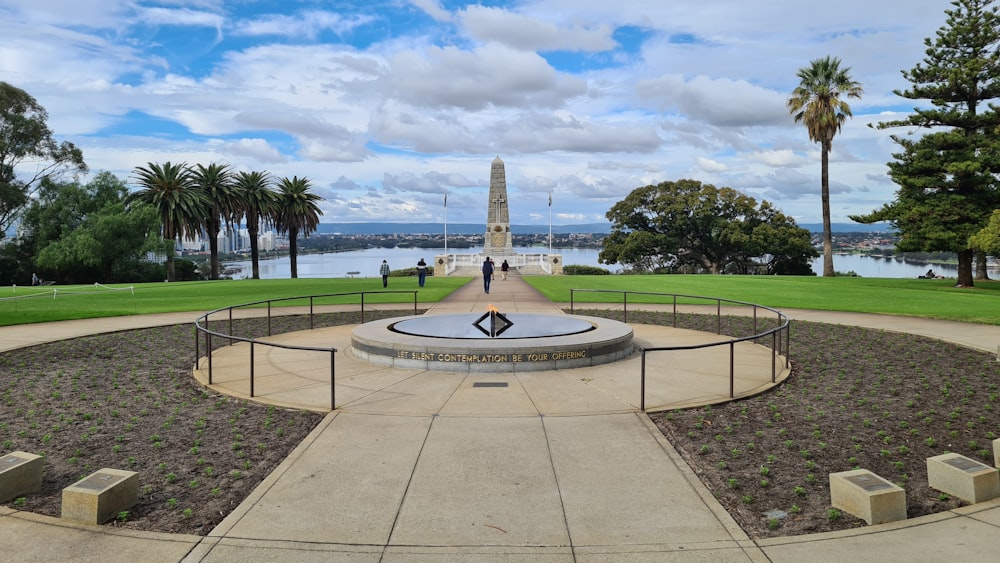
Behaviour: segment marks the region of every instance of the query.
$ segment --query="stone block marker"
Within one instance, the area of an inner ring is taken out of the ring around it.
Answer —
[[[992,440],[992,446],[994,458],[994,466],[1000,469],[1000,438]]]
[[[949,453],[927,458],[927,465],[929,486],[933,488],[972,503],[976,503],[1000,497],[1000,473],[994,468],[956,453]]]
[[[907,519],[905,492],[901,487],[889,482],[868,470],[860,469],[829,474],[831,503],[834,508],[840,509],[866,521],[870,525],[898,521]]]
[[[120,512],[128,509],[137,503],[139,487],[138,473],[134,472],[105,468],[95,472],[70,486],[63,489],[62,498],[61,517],[65,519],[88,524],[101,524],[113,518]]]
[[[15,451],[0,457],[0,502],[6,502],[24,494],[39,491],[41,488],[43,476],[44,460],[41,456],[21,451]]]

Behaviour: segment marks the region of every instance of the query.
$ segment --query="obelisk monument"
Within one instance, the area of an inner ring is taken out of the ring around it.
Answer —
[[[498,264],[497,257],[513,256],[512,235],[510,228],[510,222],[504,163],[498,155],[492,162],[491,170],[487,221],[484,245],[484,255],[493,257]]]

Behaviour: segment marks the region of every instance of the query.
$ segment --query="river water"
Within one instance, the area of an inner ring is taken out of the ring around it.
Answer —
[[[298,256],[298,276],[304,278],[341,278],[349,276],[348,272],[359,272],[358,277],[377,277],[382,260],[386,259],[393,270],[414,267],[421,258],[431,265],[435,256],[444,253],[444,249],[379,248],[336,253],[308,254]],[[907,263],[893,259],[874,258],[858,255],[834,255],[834,267],[837,272],[853,272],[863,277],[904,278],[916,278],[931,268],[939,275],[953,278],[957,276],[957,265],[934,265]],[[614,272],[621,271],[621,266],[598,264],[599,249],[553,249],[553,253],[563,254],[563,264],[597,266]],[[260,260],[260,276],[264,279],[290,278],[290,261],[288,256]],[[226,262],[227,267],[241,269],[233,278],[251,277],[251,261]],[[547,248],[533,247],[515,247],[515,252],[523,254],[547,253]],[[452,254],[476,254],[482,252],[482,246],[459,250],[449,249]],[[822,273],[822,257],[812,261],[813,272]]]

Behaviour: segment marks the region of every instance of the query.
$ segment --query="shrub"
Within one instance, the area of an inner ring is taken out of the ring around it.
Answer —
[[[563,275],[610,275],[610,271],[606,269],[594,266],[584,265],[565,265],[563,268]]]

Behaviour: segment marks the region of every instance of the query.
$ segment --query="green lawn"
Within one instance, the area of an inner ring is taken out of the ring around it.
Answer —
[[[230,280],[97,286],[91,285],[2,288],[0,292],[0,326],[73,319],[184,311],[204,312],[228,306],[289,297],[365,292],[365,303],[396,302],[413,305],[413,290],[418,290],[418,304],[437,302],[467,282],[470,278],[428,278],[425,288],[418,288],[416,277],[392,277],[386,290],[382,288],[381,278],[341,278],[331,279],[309,278],[273,280]],[[360,303],[360,296],[319,298],[314,304]],[[307,300],[286,301],[287,305],[309,305]]]
[[[776,308],[834,310],[917,316],[1000,325],[1000,282],[980,282],[972,289],[952,288],[953,281],[892,278],[861,278],[839,277],[665,275],[655,276],[529,276],[526,280],[554,302],[569,302],[571,289],[607,289],[717,297],[760,304]],[[366,303],[387,302],[412,303],[413,293],[382,293],[381,278],[335,279],[304,278],[275,280],[236,280],[142,284],[106,286],[61,286],[0,288],[0,326],[71,319],[182,311],[207,311],[231,305],[288,297],[358,292],[374,292],[365,296]],[[418,304],[437,302],[468,281],[467,277],[429,277],[425,287],[418,290]],[[418,289],[416,277],[391,277],[388,291],[412,291]],[[598,301],[620,302],[620,297],[591,293],[578,293],[574,298],[577,302]],[[336,303],[359,303],[359,296],[317,299],[316,305]],[[663,301],[659,298],[631,295],[628,302]],[[296,301],[288,304],[302,305],[308,302]]]
[[[716,297],[759,304],[776,308],[825,310],[880,313],[955,320],[989,324],[1000,324],[1000,282],[978,282],[974,289],[953,288],[954,280],[929,280],[894,278],[882,278],[775,276],[650,275],[646,276],[559,276],[526,278],[530,283],[553,301],[568,302],[572,288],[625,290]],[[608,294],[592,293],[576,293],[574,301],[610,301]],[[629,296],[629,302],[640,302],[653,300],[639,295]]]

